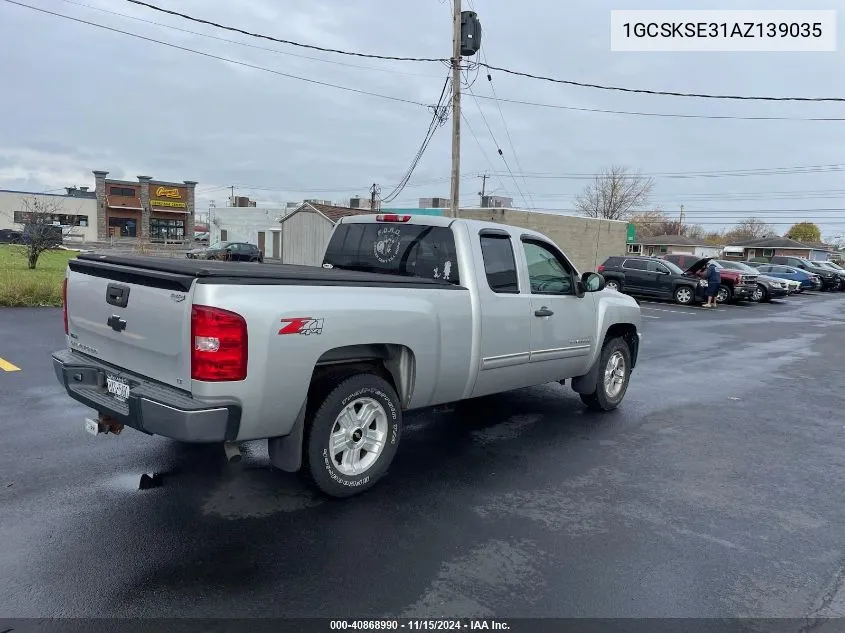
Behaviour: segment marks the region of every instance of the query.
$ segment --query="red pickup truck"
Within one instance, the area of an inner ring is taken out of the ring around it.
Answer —
[[[751,300],[757,287],[758,275],[728,268],[723,265],[720,260],[715,260],[711,258],[702,258],[693,255],[677,254],[668,254],[662,258],[673,263],[690,273],[704,276],[706,267],[710,261],[714,261],[720,270],[721,282],[719,290],[716,298],[718,303],[723,303],[738,300]]]

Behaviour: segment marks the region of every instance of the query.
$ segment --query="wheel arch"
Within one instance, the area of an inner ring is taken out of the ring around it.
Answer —
[[[608,329],[602,341],[600,351],[611,340],[615,338],[622,338],[628,346],[631,360],[631,370],[636,366],[639,349],[639,336],[637,328],[633,323],[614,323]],[[582,376],[574,377],[571,382],[572,389],[579,394],[588,394],[595,391],[600,370],[601,353],[599,353],[589,371]]]

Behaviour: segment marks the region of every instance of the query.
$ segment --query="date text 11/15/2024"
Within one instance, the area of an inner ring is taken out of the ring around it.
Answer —
[[[425,631],[452,631],[475,630],[494,630],[507,631],[511,629],[509,623],[499,620],[475,620],[412,619],[408,620],[331,620],[329,629],[334,630],[352,630],[359,631],[396,630]]]

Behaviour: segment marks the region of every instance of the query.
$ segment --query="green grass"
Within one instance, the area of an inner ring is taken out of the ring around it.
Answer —
[[[25,247],[0,244],[0,306],[15,307],[62,306],[61,287],[68,261],[77,255],[75,251],[53,250],[42,253],[35,270],[28,270]]]

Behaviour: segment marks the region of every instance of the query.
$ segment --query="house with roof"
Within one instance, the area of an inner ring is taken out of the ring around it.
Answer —
[[[759,260],[768,261],[771,257],[779,256],[798,257],[814,261],[825,261],[830,259],[833,249],[825,244],[817,243],[805,243],[785,237],[771,237],[758,239],[748,239],[731,243],[724,248],[724,258],[744,261]]]
[[[638,254],[646,256],[660,256],[668,254],[684,254],[702,257],[716,257],[720,255],[721,248],[706,243],[702,240],[690,238],[682,235],[660,235],[651,237],[645,237],[627,245],[627,251],[631,254]]]

